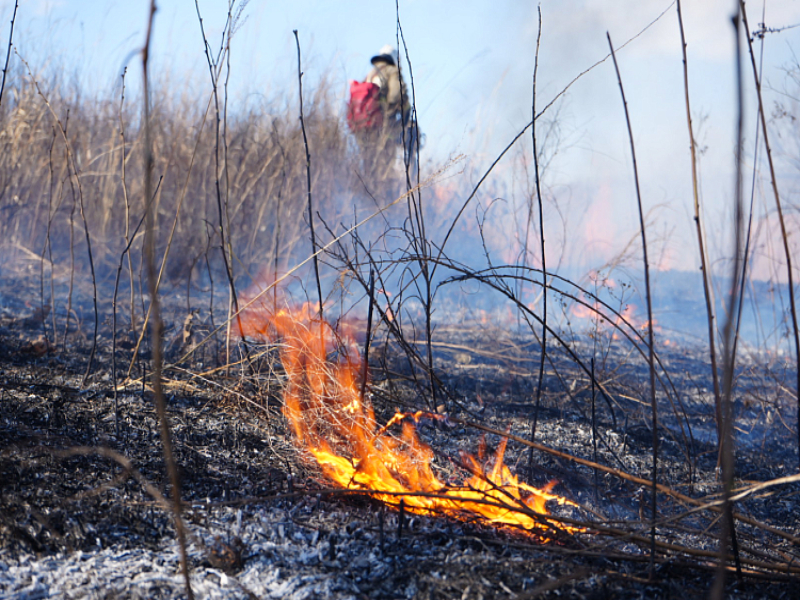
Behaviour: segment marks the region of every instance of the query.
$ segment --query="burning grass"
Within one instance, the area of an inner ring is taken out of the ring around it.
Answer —
[[[296,309],[248,308],[241,316],[241,337],[279,343],[281,363],[287,377],[282,396],[285,414],[300,449],[311,454],[327,478],[345,489],[363,490],[383,502],[418,514],[440,514],[469,519],[477,516],[495,525],[520,527],[547,541],[551,528],[565,533],[580,530],[548,520],[546,503],[579,506],[566,498],[550,493],[555,481],[541,490],[518,480],[504,462],[506,439],[502,442],[492,458],[486,461],[484,448],[475,456],[463,453],[459,464],[472,475],[462,483],[446,484],[432,470],[434,452],[419,438],[415,425],[422,418],[445,421],[447,416],[419,411],[415,413],[396,413],[383,427],[378,427],[373,408],[364,394],[367,375],[354,339],[335,330],[307,303]],[[392,426],[401,424],[401,436],[390,434]],[[328,360],[332,351],[339,357],[336,361]]]

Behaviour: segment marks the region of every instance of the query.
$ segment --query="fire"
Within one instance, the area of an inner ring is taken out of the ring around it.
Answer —
[[[581,320],[593,320],[597,319],[600,325],[610,324],[614,329],[611,337],[614,341],[622,339],[618,328],[626,324],[643,335],[647,332],[650,326],[650,320],[640,321],[636,315],[636,306],[632,304],[627,304],[623,310],[610,322],[604,317],[600,319],[600,315],[607,314],[601,303],[595,302],[589,305],[588,300],[585,304],[576,302],[570,306],[570,314],[575,318]],[[662,330],[657,319],[653,319],[652,323],[654,332],[661,332]],[[664,345],[669,345],[668,340]]]
[[[383,427],[378,427],[372,407],[362,396],[362,385],[367,374],[350,326],[335,328],[317,317],[315,307],[306,303],[298,308],[273,311],[264,306],[246,309],[241,315],[241,336],[247,338],[280,343],[280,356],[287,379],[283,393],[284,413],[293,431],[297,445],[314,457],[325,476],[343,488],[367,491],[386,504],[397,506],[402,498],[405,510],[421,514],[443,513],[453,517],[465,519],[478,517],[497,525],[521,527],[546,539],[545,530],[578,531],[548,518],[547,502],[578,506],[571,501],[550,492],[554,482],[542,489],[520,482],[504,462],[506,442],[501,443],[493,458],[485,465],[472,455],[462,454],[458,463],[471,474],[462,484],[442,482],[433,471],[434,451],[418,437],[416,425],[423,418],[445,420],[445,415],[425,413],[397,413]],[[390,433],[399,424],[400,436]]]

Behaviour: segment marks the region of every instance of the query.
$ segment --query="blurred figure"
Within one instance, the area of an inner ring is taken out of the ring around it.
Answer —
[[[416,124],[412,120],[410,99],[398,67],[398,52],[392,45],[386,45],[370,60],[373,66],[363,82],[351,82],[351,95],[348,110],[348,122],[358,141],[365,158],[371,158],[378,169],[378,175],[385,175],[387,168],[391,168],[398,147],[405,148],[404,160],[406,164],[413,164],[416,148]]]
[[[377,85],[379,89],[379,95],[381,106],[384,116],[384,126],[393,133],[400,133],[404,121],[408,122],[410,115],[410,103],[408,94],[397,65],[398,59],[398,51],[390,45],[385,45],[371,60],[373,67],[368,74],[365,81]]]

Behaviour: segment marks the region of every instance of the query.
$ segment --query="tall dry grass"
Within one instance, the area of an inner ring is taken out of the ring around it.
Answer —
[[[305,219],[306,185],[305,157],[296,101],[278,97],[241,113],[229,113],[224,127],[221,148],[215,146],[214,114],[209,93],[197,99],[163,81],[155,81],[151,117],[154,169],[157,252],[161,258],[172,241],[165,272],[168,281],[185,283],[188,278],[206,277],[222,269],[216,189],[215,152],[221,152],[219,180],[228,222],[223,223],[233,249],[233,271],[245,284],[268,265],[282,271],[307,254],[310,247]],[[144,214],[140,98],[123,96],[122,84],[100,97],[84,96],[76,85],[56,75],[36,75],[20,64],[9,81],[0,115],[0,230],[4,246],[24,248],[52,259],[53,264],[85,264],[86,250],[77,209],[82,200],[101,280],[109,280],[130,237],[133,266],[140,264],[142,230],[137,228]],[[379,203],[404,191],[399,170],[370,171],[340,116],[343,108],[331,81],[319,81],[305,99],[305,123],[313,159],[312,181],[316,210],[327,223],[352,222],[354,206]],[[73,167],[67,156],[67,143],[75,159]],[[60,120],[67,142],[57,134]]]

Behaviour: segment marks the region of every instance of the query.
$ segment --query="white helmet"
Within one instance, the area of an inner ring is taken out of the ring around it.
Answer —
[[[372,57],[371,62],[373,65],[377,62],[385,62],[393,65],[397,65],[398,59],[398,51],[391,45],[387,44],[381,48],[377,55]]]

